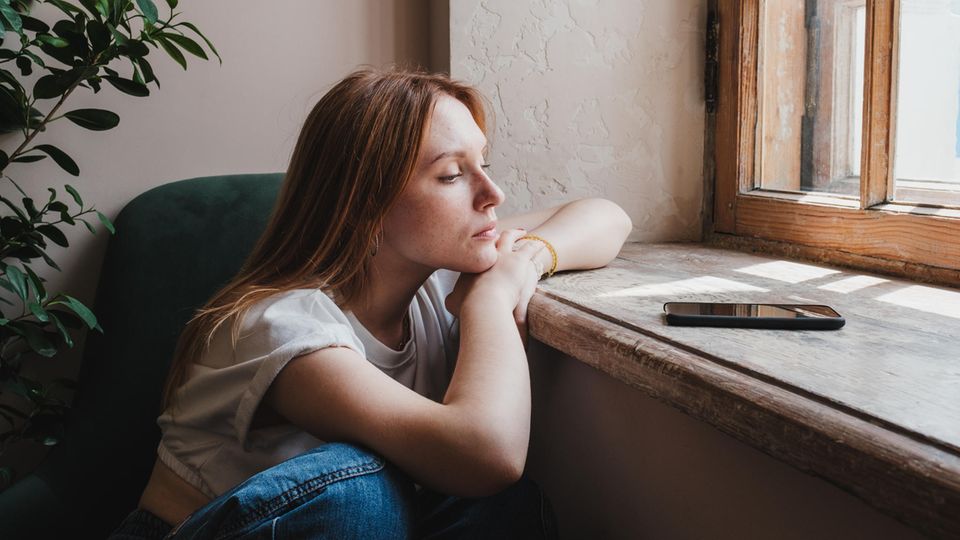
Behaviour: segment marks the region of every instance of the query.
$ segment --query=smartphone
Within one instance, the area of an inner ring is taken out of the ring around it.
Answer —
[[[669,302],[664,304],[667,324],[679,326],[699,326],[782,329],[832,330],[842,328],[845,323],[844,318],[831,307],[824,305],[800,304],[718,303]]]

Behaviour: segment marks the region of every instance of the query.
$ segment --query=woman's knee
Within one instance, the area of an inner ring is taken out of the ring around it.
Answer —
[[[209,537],[226,534],[241,538],[305,537],[318,538],[402,538],[412,526],[414,490],[412,481],[381,457],[362,447],[341,443],[329,443],[289,460],[258,474],[216,500],[187,521],[196,521],[200,529],[216,533]]]

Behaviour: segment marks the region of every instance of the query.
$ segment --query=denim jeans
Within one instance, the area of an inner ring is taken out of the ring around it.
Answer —
[[[394,466],[363,448],[342,443],[328,443],[257,474],[204,506],[171,531],[155,516],[139,509],[130,515],[111,536],[113,540],[141,538],[199,539],[272,539],[276,538],[385,539],[422,538],[426,539],[469,538],[525,539],[556,538],[555,518],[549,504],[536,484],[525,478],[498,494],[482,498],[451,497],[424,489],[417,492],[412,481]]]

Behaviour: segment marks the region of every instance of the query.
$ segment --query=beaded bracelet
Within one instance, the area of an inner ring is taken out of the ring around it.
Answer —
[[[551,277],[556,272],[558,265],[558,256],[556,251],[552,245],[546,240],[540,236],[528,234],[521,237],[517,240],[532,240],[540,242],[547,248],[551,255],[552,259],[552,266],[547,272],[547,277]]]

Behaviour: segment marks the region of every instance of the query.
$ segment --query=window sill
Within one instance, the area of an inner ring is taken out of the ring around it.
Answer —
[[[960,292],[896,279],[692,244],[627,244],[615,262],[600,270],[557,275],[543,282],[531,303],[529,321],[531,336],[801,470],[830,481],[877,508],[932,536],[960,536],[960,369]],[[804,302],[830,304],[848,319],[845,328],[831,332],[669,327],[663,323],[663,301],[725,301]]]

